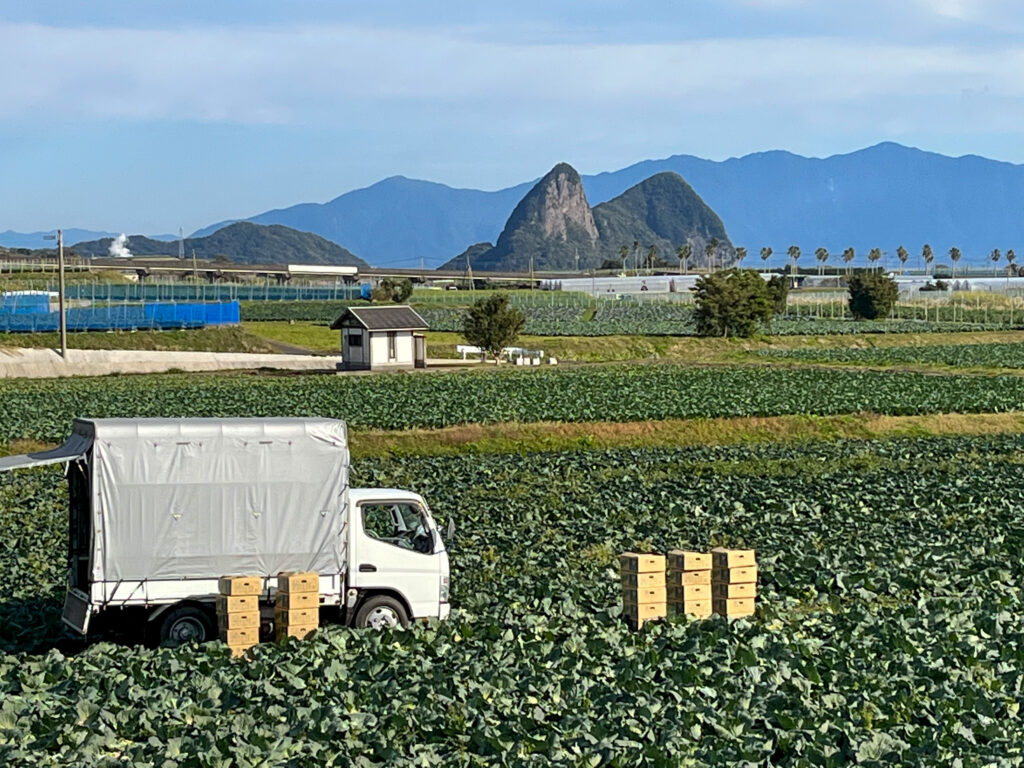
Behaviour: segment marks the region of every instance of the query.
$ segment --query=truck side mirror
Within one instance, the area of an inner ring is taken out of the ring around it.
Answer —
[[[455,524],[453,518],[449,518],[446,528],[446,533],[445,538],[447,541],[451,541],[455,534]]]

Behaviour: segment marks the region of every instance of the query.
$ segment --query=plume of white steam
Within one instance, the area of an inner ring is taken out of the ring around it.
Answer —
[[[111,243],[108,250],[110,257],[129,258],[133,255],[127,246],[128,238],[126,234],[120,233]]]

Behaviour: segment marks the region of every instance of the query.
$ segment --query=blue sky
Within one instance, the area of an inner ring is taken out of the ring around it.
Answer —
[[[537,177],[562,160],[586,174],[615,169],[643,160],[683,153],[718,159],[777,148],[823,157],[890,140],[952,155],[975,154],[1024,163],[1024,9],[1018,0],[667,0],[491,3],[353,2],[324,1],[106,2],[0,1],[0,231],[67,227],[164,234],[306,201],[323,201],[396,173],[469,188],[496,189]]]

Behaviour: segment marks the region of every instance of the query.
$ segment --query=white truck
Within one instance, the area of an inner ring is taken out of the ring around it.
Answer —
[[[336,607],[339,620],[360,627],[380,627],[449,616],[449,562],[444,542],[425,502],[418,494],[395,489],[349,489],[349,453],[345,423],[337,420],[298,418],[244,418],[240,419],[75,419],[70,437],[59,449],[0,459],[0,471],[58,463],[65,464],[70,500],[68,579],[63,621],[83,635],[92,627],[134,622],[151,642],[205,641],[216,636],[215,600],[221,575],[257,575],[264,578],[263,615],[269,627],[277,573],[285,571],[317,571],[321,606]]]

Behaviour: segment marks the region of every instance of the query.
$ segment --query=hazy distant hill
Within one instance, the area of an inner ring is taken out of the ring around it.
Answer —
[[[244,222],[238,222],[218,230],[210,236],[184,239],[185,255],[190,257],[194,249],[197,258],[212,259],[223,256],[240,263],[292,263],[342,265],[366,267],[366,262],[342,247],[318,235],[300,231],[277,225],[265,226]],[[178,255],[177,242],[166,242],[139,236],[130,236],[127,246],[133,255]],[[113,238],[76,243],[73,248],[79,255],[107,258]]]
[[[964,250],[964,259],[983,257],[993,248],[1021,248],[1024,241],[1024,167],[973,156],[953,158],[885,142],[857,152],[817,160],[775,150],[717,162],[686,155],[642,162],[617,171],[581,177],[589,204],[604,203],[651,176],[668,170],[680,174],[721,218],[734,244],[746,246],[752,254],[768,244],[779,254],[794,243],[808,253],[822,245],[834,253],[852,245],[861,255],[874,246],[893,254],[901,243],[916,256],[926,241],[941,255],[954,245]],[[281,223],[317,233],[353,248],[374,264],[417,266],[422,258],[432,267],[465,250],[468,244],[496,240],[512,210],[533,185],[533,181],[495,192],[453,189],[439,184],[394,176],[365,189],[349,192],[323,205],[307,204],[261,214],[252,219],[264,223]]]
[[[715,238],[720,244],[717,258],[731,261],[733,249],[721,219],[677,173],[663,172],[648,178],[611,200],[595,206],[593,216],[600,234],[600,251],[603,259],[619,259],[621,245],[630,246],[635,240],[644,254],[651,245],[657,246],[659,258],[675,264],[677,248],[685,243],[691,246],[693,256],[689,263],[695,265],[706,262],[704,249],[707,242]]]

